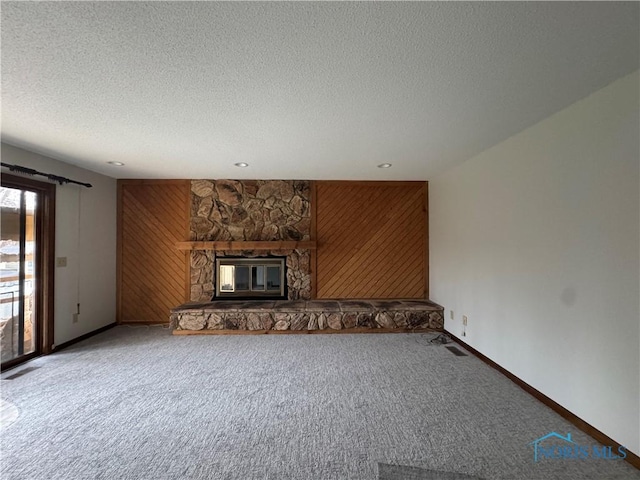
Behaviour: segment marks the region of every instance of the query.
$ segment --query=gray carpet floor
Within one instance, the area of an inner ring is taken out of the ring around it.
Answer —
[[[473,356],[458,357],[441,345],[431,343],[432,334],[375,334],[224,336],[172,336],[166,329],[118,327],[50,356],[39,358],[20,368],[31,368],[22,376],[19,368],[2,373],[1,398],[17,408],[18,416],[1,427],[1,479],[355,479],[402,478],[423,478],[542,479],[640,479],[640,472],[622,460],[544,460],[534,463],[531,441],[550,432],[571,433],[577,443],[590,445],[596,442]]]

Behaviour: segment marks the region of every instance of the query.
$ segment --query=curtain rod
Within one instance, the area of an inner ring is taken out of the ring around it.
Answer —
[[[57,182],[61,185],[71,183],[91,188],[92,184],[77,181],[64,177],[52,174],[45,173],[29,168],[17,165],[8,164],[0,161],[2,167],[7,167],[11,172],[15,172],[22,173],[28,175],[33,176],[37,175],[46,177],[51,180]]]

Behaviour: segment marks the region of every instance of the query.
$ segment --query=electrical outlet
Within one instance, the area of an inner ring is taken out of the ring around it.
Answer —
[[[72,323],[78,323],[79,315],[78,313],[74,313],[72,316]]]
[[[464,314],[462,318],[463,320],[463,325],[466,326],[467,326],[467,316],[465,315]]]
[[[67,257],[57,257],[56,260],[56,266],[59,267],[66,267],[67,265]]]
[[[454,311],[452,310],[450,310],[450,319],[453,320],[454,318]]]

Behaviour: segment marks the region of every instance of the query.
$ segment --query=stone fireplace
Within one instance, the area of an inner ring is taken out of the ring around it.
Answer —
[[[310,241],[310,181],[254,180],[192,180],[191,189],[190,241],[221,242],[302,241]],[[311,298],[311,251],[302,249],[258,250],[249,248],[245,250],[191,250],[190,255],[190,301],[204,302],[225,297],[225,292],[216,287],[220,269],[215,266],[224,265],[224,259],[246,259],[248,265],[266,265],[267,258],[282,257],[287,271],[282,277],[283,296],[290,300]],[[258,290],[252,291],[249,287],[249,295],[236,295],[242,297],[253,297]]]

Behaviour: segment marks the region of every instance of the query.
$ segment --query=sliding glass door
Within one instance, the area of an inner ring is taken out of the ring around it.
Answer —
[[[2,363],[37,352],[36,336],[38,335],[38,327],[35,317],[36,300],[34,295],[35,207],[37,200],[37,194],[29,191],[2,187],[0,191],[1,224],[0,237],[0,301],[2,305],[0,323],[2,331]]]
[[[0,190],[0,319],[1,362],[3,369],[21,362],[47,351],[51,345],[51,335],[48,320],[51,315],[51,300],[46,296],[52,294],[51,262],[52,250],[52,231],[44,231],[52,225],[52,219],[47,219],[46,215],[52,204],[51,192],[55,189],[53,185],[3,174]]]

